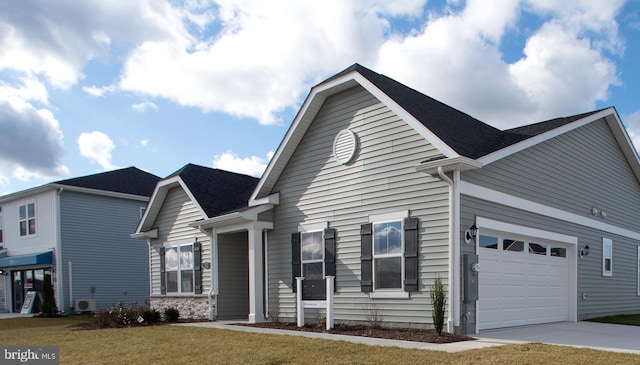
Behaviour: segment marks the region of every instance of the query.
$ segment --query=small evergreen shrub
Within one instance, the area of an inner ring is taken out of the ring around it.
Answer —
[[[165,309],[164,313],[164,317],[167,322],[177,322],[179,317],[179,310],[176,308],[170,307]]]
[[[440,275],[436,274],[434,284],[431,288],[430,294],[432,307],[432,314],[433,324],[438,334],[442,335],[444,325],[445,309],[446,300],[445,296],[445,292]]]
[[[54,290],[52,285],[51,278],[51,274],[45,274],[43,279],[42,290],[42,301],[41,312],[44,317],[54,317],[58,314],[58,310],[55,298]]]
[[[160,313],[156,310],[151,308],[149,309],[142,309],[140,315],[143,319],[143,323],[149,324],[156,323],[160,321],[161,317]]]

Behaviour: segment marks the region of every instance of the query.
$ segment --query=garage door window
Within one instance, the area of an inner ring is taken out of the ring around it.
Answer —
[[[546,243],[535,242],[526,240],[516,239],[508,237],[500,237],[485,235],[480,235],[478,243],[480,249],[486,249],[513,252],[519,252],[537,255],[548,256],[562,258],[566,258],[566,248]]]

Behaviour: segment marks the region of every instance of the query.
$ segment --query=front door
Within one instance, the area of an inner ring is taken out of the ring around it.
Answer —
[[[12,276],[13,312],[20,312],[26,295],[29,291],[38,291],[41,295],[45,273],[50,273],[49,270],[41,269],[28,269],[26,270],[13,271]],[[39,312],[41,303],[38,299],[34,304],[33,312]]]

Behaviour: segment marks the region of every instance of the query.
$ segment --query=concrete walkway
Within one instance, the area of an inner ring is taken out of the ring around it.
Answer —
[[[591,348],[600,350],[640,354],[640,326],[632,326],[590,322],[564,322],[548,324],[481,331],[479,335],[473,336],[482,340],[493,339],[497,340],[506,339],[520,341]]]

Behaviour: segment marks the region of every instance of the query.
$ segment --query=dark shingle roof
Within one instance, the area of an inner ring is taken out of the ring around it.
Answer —
[[[358,64],[355,64],[328,79],[328,81],[355,70],[396,102],[401,107],[460,155],[475,159],[535,136],[585,117],[598,111],[591,112],[569,117],[560,118],[508,130],[502,131],[432,98],[394,80]]]
[[[161,178],[157,176],[141,170],[135,167],[130,167],[81,177],[57,181],[55,184],[94,189],[150,197],[152,194],[157,183]]]
[[[188,164],[167,177],[168,178],[179,176],[184,182],[193,196],[205,212],[209,218],[225,213],[231,212],[246,207],[250,196],[259,180],[255,177],[227,171],[205,167],[193,164]]]

